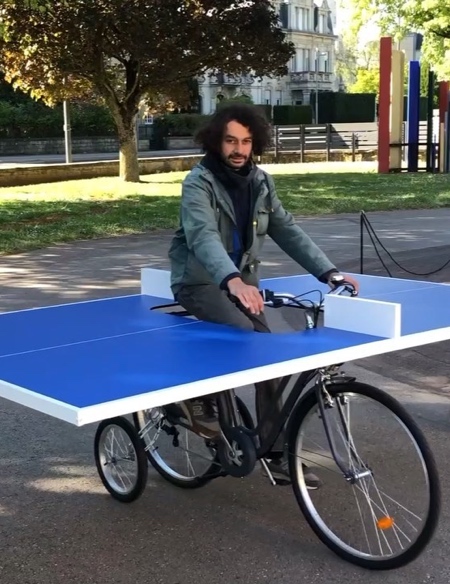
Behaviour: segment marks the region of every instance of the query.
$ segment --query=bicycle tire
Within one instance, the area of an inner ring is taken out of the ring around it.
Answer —
[[[125,417],[117,417],[111,419],[105,420],[100,423],[97,429],[94,440],[94,454],[97,471],[102,482],[107,491],[117,500],[124,503],[131,503],[141,496],[145,488],[147,480],[148,464],[143,446],[134,426]],[[114,485],[105,472],[106,464],[101,449],[104,434],[109,428],[116,426],[121,428],[128,438],[134,452],[136,465],[137,475],[135,482],[128,492],[120,492]]]
[[[387,570],[399,568],[409,563],[417,558],[430,542],[438,524],[441,504],[441,496],[438,471],[434,457],[425,437],[418,425],[402,405],[394,398],[378,388],[355,381],[338,383],[327,384],[327,391],[333,399],[339,394],[352,393],[367,397],[388,409],[406,428],[420,453],[428,481],[428,505],[427,516],[421,532],[413,544],[397,556],[372,558],[362,557],[358,552],[352,553],[343,547],[348,547],[344,543],[340,544],[326,533],[320,524],[322,521],[319,514],[311,512],[311,500],[306,498],[305,490],[300,488],[296,453],[297,441],[301,433],[303,423],[311,411],[317,404],[317,398],[315,390],[309,391],[298,403],[292,415],[289,431],[289,465],[294,493],[303,515],[312,529],[321,541],[331,550],[346,561],[364,568],[374,570]]]
[[[211,464],[204,473],[195,476],[189,477],[178,478],[164,469],[153,454],[150,449],[146,451],[148,460],[155,470],[166,480],[175,486],[186,489],[193,489],[202,487],[208,484],[214,478],[221,475],[221,467],[218,455],[213,458]],[[236,396],[237,406],[244,423],[246,425],[252,421],[251,415],[248,409],[240,398]],[[133,419],[137,432],[140,433],[144,426],[143,420],[144,412],[140,411],[133,413]],[[141,440],[145,446],[145,441],[141,437]]]

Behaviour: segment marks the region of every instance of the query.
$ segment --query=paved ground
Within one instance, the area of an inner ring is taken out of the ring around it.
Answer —
[[[290,489],[271,488],[257,472],[245,480],[226,479],[218,481],[199,491],[185,492],[169,486],[151,472],[145,495],[133,505],[119,505],[105,493],[94,468],[92,446],[95,427],[76,428],[0,399],[0,423],[2,430],[0,449],[0,535],[3,549],[0,558],[0,581],[10,584],[57,584],[69,582],[115,584],[143,581],[157,584],[274,583],[286,584],[331,582],[401,584],[446,583],[450,581],[449,547],[450,528],[448,444],[450,403],[450,343],[441,343],[424,348],[357,362],[351,367],[363,379],[392,391],[416,416],[430,441],[441,470],[444,501],[441,526],[430,548],[414,564],[394,573],[367,573],[339,560],[316,539],[301,517]],[[0,273],[0,311],[139,292],[139,270],[141,266],[167,267],[168,234],[163,233],[57,246],[51,249],[2,258]],[[369,214],[375,229],[399,262],[413,272],[430,272],[450,260],[450,209],[433,212],[425,211]],[[343,270],[359,271],[359,221],[356,215],[303,220],[302,225]],[[263,270],[266,276],[298,273],[295,265],[268,240]],[[365,249],[365,272],[384,273],[368,244]],[[450,283],[450,264],[446,268],[427,278]],[[405,277],[406,273],[394,268],[393,275]]]

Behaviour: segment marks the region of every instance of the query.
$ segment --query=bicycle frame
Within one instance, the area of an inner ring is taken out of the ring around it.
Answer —
[[[274,417],[272,408],[267,408],[254,428],[246,428],[245,431],[254,439],[258,439],[259,445],[255,444],[257,459],[262,459],[269,453],[282,431],[284,426],[288,425],[292,413],[308,384],[316,377],[318,378],[310,390],[317,392],[317,399],[323,422],[327,439],[336,464],[348,479],[352,478],[347,467],[337,452],[334,440],[328,424],[324,399],[326,392],[326,384],[337,371],[341,364],[303,372],[293,375],[282,377],[278,388],[273,397],[276,403],[280,400],[288,384],[294,376],[298,374],[298,378],[295,382],[278,414]],[[223,433],[226,434],[227,428],[239,426],[239,412],[236,400],[235,391],[233,389],[216,393],[219,417],[219,423]],[[305,328],[309,329],[318,327],[319,311],[316,306],[312,308],[300,304],[284,305],[303,310],[305,317]],[[261,435],[262,429],[270,422],[270,429],[268,435],[262,439]],[[350,290],[345,286],[340,286],[331,293],[338,294]],[[180,305],[177,302],[156,307],[152,309],[176,307]],[[342,412],[341,404],[338,404],[340,417],[346,429],[346,422]],[[293,295],[283,296],[288,299],[294,297]],[[181,423],[180,426],[190,427]],[[272,302],[275,297],[272,293]]]

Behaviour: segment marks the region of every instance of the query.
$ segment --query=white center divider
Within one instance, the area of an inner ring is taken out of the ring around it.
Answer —
[[[173,301],[173,294],[170,287],[170,279],[171,273],[167,270],[148,268],[141,268],[141,295],[153,296]]]
[[[385,338],[395,338],[401,336],[401,305],[396,303],[353,297],[333,295],[326,295],[324,302],[324,326],[326,327]]]

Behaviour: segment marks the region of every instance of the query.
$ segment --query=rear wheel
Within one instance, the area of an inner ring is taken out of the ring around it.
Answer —
[[[147,478],[148,464],[144,449],[135,428],[128,420],[122,417],[118,417],[113,419],[102,421],[97,428],[94,441],[94,452],[97,469],[100,477],[105,487],[114,498],[122,502],[132,502],[140,496],[145,488]]]
[[[163,406],[137,412],[133,415],[135,426],[142,440],[149,460],[151,464],[161,476],[174,485],[183,488],[198,488],[204,486],[214,478],[224,474],[219,458],[216,444],[211,440],[206,440],[190,430],[170,421]],[[236,397],[237,402],[244,424],[248,423],[252,420],[250,414],[241,400]]]
[[[315,391],[311,391],[299,404],[293,416],[289,434],[289,462],[293,488],[299,505],[309,524],[323,543],[347,561],[369,569],[391,569],[400,567],[415,559],[429,543],[437,526],[440,510],[440,491],[438,475],[433,455],[421,431],[413,419],[395,399],[378,389],[358,382],[349,382],[326,386],[330,403],[325,412],[329,433],[346,471],[345,475],[337,465],[330,448]],[[306,463],[323,481],[323,486],[317,491],[308,490],[303,475],[302,462]]]

